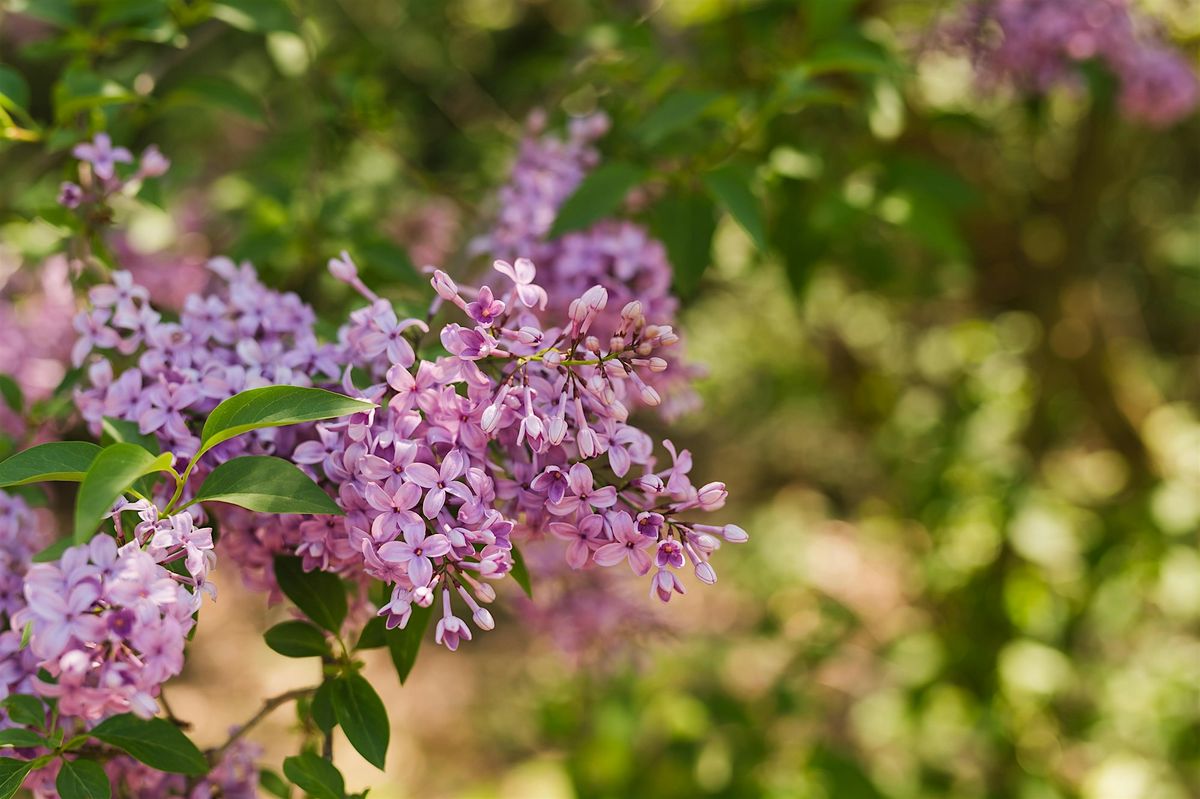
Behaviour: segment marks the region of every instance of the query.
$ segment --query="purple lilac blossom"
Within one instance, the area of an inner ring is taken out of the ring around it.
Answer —
[[[12,616],[13,629],[30,629],[29,650],[54,681],[33,680],[34,693],[58,700],[59,715],[92,722],[129,711],[148,718],[159,710],[156,699],[162,683],[182,671],[184,645],[203,593],[214,593],[206,575],[216,565],[210,528],[197,528],[189,512],[161,519],[156,508],[144,501],[119,504],[112,513],[118,536],[98,535],[87,544],[68,548],[57,562],[32,564],[24,575],[24,606]],[[168,570],[165,565],[178,561],[185,566],[181,573]],[[127,533],[128,513],[139,519]]]
[[[968,5],[944,32],[948,47],[969,52],[981,80],[987,85],[1012,84],[1022,91],[1041,93],[1060,85],[1077,86],[1082,81],[1078,66],[1089,61],[1103,62],[1117,78],[1120,85],[1119,107],[1128,118],[1153,127],[1167,127],[1192,113],[1200,99],[1200,81],[1183,55],[1163,44],[1148,21],[1134,13],[1123,0],[979,0]]]

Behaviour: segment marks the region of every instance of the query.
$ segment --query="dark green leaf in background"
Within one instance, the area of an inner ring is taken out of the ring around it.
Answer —
[[[338,633],[347,613],[347,604],[345,587],[337,576],[328,572],[318,571],[304,572],[300,557],[277,556],[274,561],[275,577],[283,593],[310,619],[328,631]]]

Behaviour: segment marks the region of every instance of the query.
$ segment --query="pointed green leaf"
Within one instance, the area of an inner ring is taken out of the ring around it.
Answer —
[[[178,727],[162,718],[142,719],[130,713],[107,718],[90,732],[91,736],[122,750],[141,762],[158,770],[189,775],[199,775],[208,772],[209,765],[201,752]]]
[[[408,623],[403,629],[395,628],[385,632],[390,655],[402,685],[411,672],[420,649],[421,644],[433,613],[433,606],[424,607],[414,604]]]
[[[264,634],[265,641],[272,650],[284,656],[297,658],[326,655],[330,651],[324,634],[314,626],[304,621],[294,620],[280,623],[267,630]]]
[[[354,647],[355,650],[361,650],[386,647],[386,639],[385,634],[386,630],[385,621],[382,617],[376,616],[365,625]]]
[[[329,632],[338,633],[347,613],[347,604],[345,587],[337,576],[328,572],[318,571],[304,572],[300,558],[295,557],[279,556],[274,559],[274,569],[276,580],[284,594],[310,619]]]
[[[382,701],[366,679],[355,672],[334,679],[331,698],[336,719],[350,742],[365,759],[380,769],[384,769],[390,731],[386,709]]]
[[[532,598],[532,581],[526,564],[522,555],[517,547],[513,546],[511,550],[513,565],[510,574],[528,597]]]
[[[100,763],[90,760],[63,760],[56,782],[56,787],[61,799],[111,799],[111,786],[107,775]]]
[[[9,746],[25,748],[41,746],[45,745],[45,741],[42,736],[30,730],[21,728],[12,728],[10,729],[0,730],[0,747]]]
[[[156,457],[138,445],[124,442],[108,446],[98,454],[81,483],[76,503],[74,523],[74,538],[77,543],[85,542],[95,531],[101,520],[111,509],[115,501],[120,497],[142,476],[169,469],[174,457],[168,452]]]
[[[10,758],[0,758],[0,799],[10,799],[20,788],[25,778],[35,765],[35,761],[21,761]]]
[[[705,175],[704,182],[715,201],[721,205],[745,231],[760,250],[766,248],[766,238],[761,205],[750,189],[751,173],[736,166],[730,165],[716,170]]]
[[[24,397],[22,389],[15,379],[6,374],[0,374],[0,397],[2,397],[6,405],[15,413],[19,414],[23,413],[24,403]]]
[[[10,111],[27,111],[29,107],[30,93],[28,84],[23,76],[11,67],[0,65],[0,106]]]
[[[314,722],[321,731],[327,734],[336,726],[337,721],[332,702],[332,696],[333,684],[331,679],[326,679],[318,688],[313,697],[310,708],[310,712]]]
[[[12,721],[23,726],[32,727],[42,727],[46,722],[46,714],[45,707],[41,699],[35,696],[23,694],[15,694],[8,697],[0,704],[4,707]]]
[[[156,455],[160,454],[161,450],[158,440],[154,435],[141,434],[138,423],[106,416],[102,420],[102,442],[106,444],[117,443],[131,443],[140,446],[147,451]]]
[[[676,131],[680,131],[696,122],[707,112],[720,95],[707,91],[680,90],[670,92],[657,107],[650,111],[634,129],[634,133],[646,146],[652,146]]]
[[[286,758],[283,766],[285,776],[315,799],[343,799],[345,795],[344,778],[333,764],[311,752],[304,752],[297,756]]]
[[[267,386],[241,392],[220,403],[209,416],[203,428],[199,456],[213,447],[240,434],[256,429],[280,426],[339,417],[369,410],[375,406],[371,403],[317,388],[290,386]]]
[[[64,552],[75,543],[72,538],[63,538],[56,541],[34,555],[32,559],[35,562],[51,562],[60,559]]]
[[[0,463],[0,487],[12,486],[41,481],[57,481],[80,482],[101,450],[97,445],[87,442],[52,442],[32,447],[17,453]]]
[[[291,790],[289,785],[276,773],[268,769],[261,769],[259,779],[259,784],[261,788],[279,799],[290,799],[291,795]]]
[[[567,232],[587,227],[596,221],[609,215],[618,208],[629,192],[633,188],[645,178],[645,171],[641,168],[624,162],[610,162],[585,177],[573,194],[563,203],[546,238],[553,239]]]
[[[666,246],[673,271],[675,287],[680,294],[686,297],[694,292],[711,261],[712,240],[715,229],[715,209],[711,200],[704,194],[689,191],[668,195],[654,205],[651,215],[651,224],[655,234]]]
[[[256,455],[235,458],[218,465],[207,477],[196,494],[195,502],[225,502],[256,511],[270,513],[299,513],[343,515],[344,511],[307,475],[292,463],[277,457]]]

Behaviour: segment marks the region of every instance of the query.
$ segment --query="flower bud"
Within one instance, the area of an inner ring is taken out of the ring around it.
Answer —
[[[475,610],[473,614],[473,619],[476,625],[481,629],[487,631],[494,629],[495,624],[492,616],[489,611],[485,608],[480,607]]]
[[[697,500],[700,507],[704,510],[709,511],[717,509],[724,505],[728,496],[725,484],[722,482],[710,482],[699,489],[697,496]]]
[[[328,268],[331,274],[339,281],[349,283],[353,282],[358,276],[356,265],[354,264],[347,251],[342,251],[339,257],[330,259],[328,263]]]
[[[550,418],[546,426],[546,432],[549,443],[555,446],[560,445],[565,438],[567,431],[567,424],[565,418],[561,416],[556,416]]]
[[[660,373],[665,371],[668,367],[668,362],[664,359],[660,357],[653,357],[649,359],[649,367],[652,372]]]
[[[583,427],[577,434],[577,443],[581,457],[585,459],[589,459],[597,456],[601,452],[599,438],[594,431],[587,427]]]
[[[555,349],[551,349],[543,355],[543,363],[550,367],[555,368],[561,364],[563,360],[563,353],[559,350]]]
[[[715,584],[717,577],[715,571],[709,563],[703,561],[696,564],[695,571],[696,577],[702,582],[709,585]]]
[[[743,543],[748,541],[749,537],[746,531],[739,526],[732,524],[724,525],[723,532],[723,536],[725,540],[731,543]]]
[[[457,296],[458,292],[457,286],[447,273],[441,270],[435,270],[431,283],[437,294],[444,300],[452,300]]]

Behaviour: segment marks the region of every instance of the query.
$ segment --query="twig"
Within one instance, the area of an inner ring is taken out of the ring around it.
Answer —
[[[228,748],[230,747],[273,711],[286,703],[306,696],[315,693],[317,686],[305,687],[307,688],[294,689],[266,700],[258,712],[246,722],[238,727],[220,747],[210,751],[209,758],[211,763],[216,764]]]

